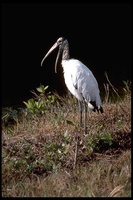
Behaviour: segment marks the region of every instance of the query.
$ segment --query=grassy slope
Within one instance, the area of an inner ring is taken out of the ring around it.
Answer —
[[[88,134],[84,136],[84,131],[79,129],[78,125],[79,119],[77,100],[69,95],[63,102],[61,106],[59,103],[57,108],[51,106],[47,109],[45,114],[40,116],[34,115],[27,115],[24,111],[15,121],[15,123],[2,123],[2,196],[5,197],[80,197],[107,197],[111,196],[124,197],[131,197],[131,96],[128,92],[122,100],[113,103],[103,102],[104,114],[99,114],[88,111]],[[76,144],[76,139],[78,136],[78,141]],[[76,152],[76,145],[78,149]],[[75,162],[75,156],[76,158],[76,165]]]

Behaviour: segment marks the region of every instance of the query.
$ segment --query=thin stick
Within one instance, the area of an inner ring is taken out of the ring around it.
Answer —
[[[117,89],[113,86],[108,77],[107,73],[105,71],[105,76],[107,80],[109,83],[109,84],[112,88],[118,97],[121,98],[117,91]]]

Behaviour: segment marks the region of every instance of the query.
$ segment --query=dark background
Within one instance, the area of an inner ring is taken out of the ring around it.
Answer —
[[[22,101],[32,97],[31,91],[35,90],[40,84],[49,85],[49,90],[53,91],[55,90],[61,94],[65,93],[65,86],[61,68],[58,65],[58,73],[54,74],[54,65],[57,51],[53,52],[45,61],[42,68],[40,65],[41,60],[50,48],[61,35],[68,39],[70,48],[70,56],[73,58],[77,58],[90,68],[98,81],[100,87],[103,87],[103,83],[107,82],[104,73],[107,72],[110,80],[115,87],[119,87],[123,84],[123,80],[131,80],[131,4],[122,3],[106,4],[101,3],[97,4],[84,3],[80,4],[76,3],[43,3],[45,4],[37,3],[7,3],[9,4],[3,3],[1,6],[1,39],[2,43],[1,47],[2,53],[1,58],[1,94],[2,106],[18,105],[23,104]]]

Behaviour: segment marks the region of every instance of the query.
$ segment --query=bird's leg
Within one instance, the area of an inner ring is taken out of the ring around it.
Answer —
[[[75,141],[76,141],[75,152],[74,160],[74,164],[73,168],[75,169],[77,161],[78,150],[78,146],[79,142],[78,132],[76,132],[76,136]],[[78,100],[79,105],[80,119],[80,130],[81,132],[82,124],[82,102]]]
[[[79,106],[80,118],[80,129],[82,126],[82,102],[81,101],[77,101],[79,102]]]
[[[84,102],[84,111],[85,109],[84,116],[84,126],[85,134],[87,134],[87,105],[85,101]]]

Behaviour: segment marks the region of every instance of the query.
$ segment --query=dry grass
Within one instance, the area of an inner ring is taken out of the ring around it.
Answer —
[[[56,107],[48,108],[44,115],[28,115],[24,112],[14,121],[2,122],[2,196],[5,197],[131,197],[131,95],[129,90],[122,100],[114,102],[103,102],[104,114],[88,113],[88,134],[84,136],[84,130],[80,130],[78,125],[79,117],[77,101],[73,97],[69,96],[64,100],[63,104]],[[78,149],[76,167],[74,163],[76,144],[76,140],[77,134],[79,139],[77,145]]]

